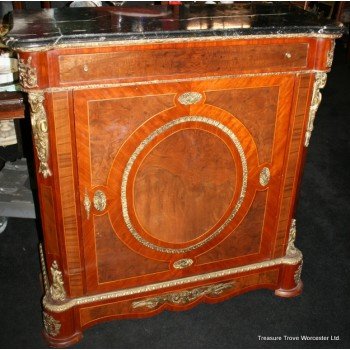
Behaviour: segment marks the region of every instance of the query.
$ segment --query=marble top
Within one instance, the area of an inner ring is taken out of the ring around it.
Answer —
[[[196,4],[177,6],[163,6],[159,5],[116,7],[70,8],[14,11],[9,19],[10,31],[3,40],[11,49],[41,49],[64,45],[74,45],[78,46],[84,43],[95,42],[126,41],[183,38],[210,37],[269,36],[288,36],[293,35],[328,36],[341,35],[343,28],[341,24],[317,16],[287,3],[264,3],[255,2],[224,5],[212,5]]]

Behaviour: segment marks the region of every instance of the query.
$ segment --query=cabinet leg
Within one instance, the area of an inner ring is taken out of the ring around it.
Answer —
[[[66,312],[58,313],[52,313],[47,311],[43,311],[43,324],[44,322],[43,336],[48,343],[50,347],[57,348],[64,348],[72,345],[78,342],[82,339],[82,334],[81,330],[76,327],[75,323],[75,319],[74,310],[67,310]]]
[[[294,297],[299,295],[302,293],[303,285],[301,278],[302,262],[298,263],[300,264],[294,265],[287,265],[283,266],[281,273],[280,284],[279,282],[280,287],[274,291],[276,296],[283,297]]]

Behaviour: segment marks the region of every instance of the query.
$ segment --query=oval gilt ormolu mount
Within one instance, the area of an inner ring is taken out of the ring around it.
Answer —
[[[181,94],[178,98],[179,103],[180,103],[184,105],[190,105],[198,103],[203,97],[201,93],[195,92],[188,92]]]
[[[240,142],[234,133],[224,125],[212,119],[200,116],[186,116],[172,121],[153,131],[146,139],[141,142],[130,158],[124,171],[121,191],[122,195],[122,210],[124,220],[130,232],[139,243],[153,250],[166,253],[184,253],[195,249],[209,242],[218,235],[233,219],[240,207],[244,199],[247,185],[247,164],[246,157]],[[187,129],[175,132],[155,146],[147,156],[145,162],[153,155],[155,162],[149,161],[148,166],[141,165],[132,185],[134,194],[132,202],[139,225],[151,236],[165,243],[190,243],[184,248],[170,248],[151,242],[137,230],[129,215],[129,202],[126,195],[128,185],[128,179],[136,158],[141,154],[144,148],[158,136],[170,129],[182,124],[187,124]],[[219,140],[211,140],[214,136],[210,134],[203,136],[206,132],[199,129],[199,125],[208,125],[218,129],[229,137],[239,155],[242,169],[241,179],[242,183],[239,192],[239,197],[231,212],[226,214],[225,221],[211,233],[195,244],[189,242],[203,235],[211,228],[215,226],[227,210],[228,204],[233,200],[234,184],[234,179],[230,179],[228,174],[234,170],[233,163],[228,151],[224,151],[225,144]],[[196,193],[196,187],[201,186],[204,177],[200,173],[210,173],[216,164],[223,169],[223,164],[227,164],[227,175],[222,184],[215,183],[218,179],[218,174],[207,180],[208,185]],[[197,157],[202,151],[205,155],[206,163],[196,161],[193,156],[193,149],[183,150],[180,141],[185,142],[185,138],[189,139],[188,147],[197,147]],[[178,155],[167,158],[167,148],[172,148],[172,137],[176,137],[174,142],[180,147]],[[220,196],[224,196],[223,205],[213,219],[203,220],[210,215],[215,206],[219,205]],[[214,149],[208,160],[209,150],[203,151],[205,141],[212,145]],[[181,169],[174,174],[167,165],[176,162],[175,169]],[[142,174],[158,168],[160,172],[148,176]],[[142,187],[146,188],[152,197],[142,195]],[[219,160],[216,151],[216,147],[225,154]],[[157,186],[157,179],[160,175],[163,179],[161,188]],[[194,225],[193,215],[197,216],[199,226]],[[190,166],[192,161],[195,165],[189,172],[186,168]],[[159,169],[157,163],[160,159],[163,163]],[[188,128],[191,124],[196,123],[196,127]],[[188,135],[188,133],[197,133],[197,135]],[[194,181],[190,180],[192,174]],[[204,225],[199,221],[204,220]],[[187,225],[193,226],[188,229]],[[137,185],[139,179],[141,184]],[[165,239],[170,237],[171,241]],[[138,201],[143,201],[139,205]],[[213,201],[210,197],[214,197]]]
[[[110,211],[111,222],[117,235],[129,246],[147,255],[159,254],[163,257],[174,254],[182,254],[197,250],[205,250],[206,244],[217,238],[226,235],[230,225],[241,207],[246,195],[248,180],[248,164],[246,154],[240,140],[253,142],[242,124],[235,126],[237,132],[245,134],[237,136],[232,128],[225,125],[226,121],[231,123],[233,116],[222,118],[222,122],[205,116],[196,115],[179,117],[166,122],[159,116],[149,122],[152,126],[145,124],[139,128],[138,145],[134,142],[132,146],[125,143],[126,152],[120,152],[124,159],[119,159],[118,164],[125,164],[121,180],[120,199],[123,223],[115,214],[113,204]],[[115,172],[110,172],[108,186],[112,188],[119,183],[114,177],[120,176]],[[245,206],[244,213],[250,208]],[[257,165],[251,163],[251,168]],[[252,198],[250,194],[249,203]]]

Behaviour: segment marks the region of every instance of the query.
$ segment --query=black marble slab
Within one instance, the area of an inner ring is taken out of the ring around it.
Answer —
[[[181,6],[146,5],[139,7],[112,7],[72,8],[14,11],[9,21],[11,29],[4,41],[11,49],[40,49],[62,45],[71,45],[92,42],[123,41],[201,37],[217,36],[231,37],[257,35],[275,35],[279,36],[296,34],[325,35],[341,35],[343,28],[341,24],[317,16],[287,3],[264,3],[254,2],[223,5],[186,4]]]

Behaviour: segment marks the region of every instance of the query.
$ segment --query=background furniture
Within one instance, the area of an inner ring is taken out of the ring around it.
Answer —
[[[25,118],[25,112],[24,93],[17,91],[19,89],[18,80],[18,61],[1,43],[0,68],[0,234],[4,231],[7,225],[8,217],[36,218],[33,198],[27,166],[26,159],[23,159],[23,141],[20,122]],[[27,140],[28,136],[28,131],[24,136],[24,145],[28,146]],[[1,26],[1,35],[5,34],[5,28]],[[26,155],[32,156],[32,152],[26,149]],[[28,147],[31,149],[31,142]],[[31,129],[26,128],[27,131]]]
[[[53,345],[64,346],[79,340],[83,329],[99,321],[119,317],[152,315],[166,308],[173,310],[187,309],[201,301],[215,302],[255,288],[271,288],[280,296],[294,296],[300,293],[302,285],[300,280],[302,255],[294,246],[295,232],[294,210],[301,169],[326,76],[332,62],[334,39],[342,33],[338,25],[320,21],[305,14],[305,24],[297,30],[292,15],[301,13],[283,5],[272,8],[274,16],[266,15],[269,4],[238,8],[244,15],[237,30],[236,7],[229,7],[213,8],[182,8],[177,12],[182,26],[180,33],[167,8],[129,9],[104,14],[104,9],[85,10],[86,15],[97,21],[79,22],[83,11],[52,11],[55,21],[39,13],[34,15],[42,19],[40,33],[31,32],[31,41],[21,39],[23,32],[30,33],[29,28],[15,28],[5,40],[11,48],[20,52],[22,85],[29,93],[37,160],[39,191],[45,246],[42,258],[45,289],[44,306],[44,324],[48,341]],[[63,25],[56,37],[51,29],[66,17],[78,25],[77,34]],[[23,12],[22,25],[24,19],[30,23],[34,20]],[[271,35],[271,27],[280,28],[277,35]],[[255,22],[250,22],[252,10],[256,11]],[[120,24],[120,31],[108,31]],[[130,35],[122,28],[133,28]],[[147,28],[147,42],[142,42]],[[319,35],[319,27],[327,28]],[[286,10],[290,21],[286,25]],[[50,37],[40,34],[50,32]]]

